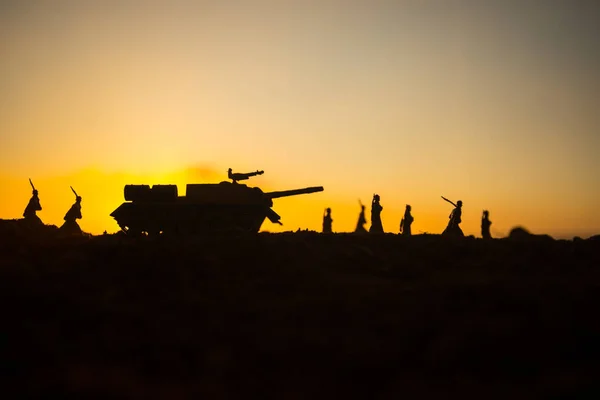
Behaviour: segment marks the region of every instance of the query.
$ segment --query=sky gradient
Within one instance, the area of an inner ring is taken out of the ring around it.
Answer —
[[[73,200],[70,184],[83,196],[81,228],[91,233],[119,230],[109,214],[122,202],[124,183],[177,183],[182,194],[186,183],[225,181],[227,167],[242,172],[263,169],[265,174],[248,181],[269,191],[323,185],[323,193],[276,200],[274,209],[282,216],[283,228],[265,221],[264,230],[320,229],[323,208],[333,207],[333,231],[353,231],[358,215],[358,198],[368,205],[374,192],[381,195],[384,230],[396,233],[406,203],[413,207],[413,232],[442,233],[452,207],[439,197],[463,200],[463,232],[479,236],[481,211],[489,208],[493,236],[504,236],[516,225],[557,237],[588,236],[600,233],[600,23],[600,5],[593,1],[415,1],[51,1],[0,1],[0,219],[20,218],[31,193],[27,179],[31,177],[39,190],[43,210],[37,214],[47,223],[60,225]]]

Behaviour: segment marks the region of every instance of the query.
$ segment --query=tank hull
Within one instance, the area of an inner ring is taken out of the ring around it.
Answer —
[[[323,187],[313,187],[264,193],[260,188],[225,181],[218,183],[187,184],[185,196],[179,196],[177,185],[126,185],[124,189],[124,197],[126,201],[110,214],[117,222],[123,231],[134,236],[143,233],[154,235],[159,233],[180,235],[201,234],[210,234],[220,232],[240,232],[257,233],[266,218],[273,223],[281,225],[280,216],[272,209],[273,199],[323,191]]]
[[[180,202],[156,203],[131,203],[127,202],[120,205],[111,215],[117,222],[124,232],[134,235],[145,233],[152,235],[161,233],[166,234],[184,235],[226,232],[244,232],[257,233],[266,217],[269,207],[262,205],[245,205],[217,204],[211,205]]]

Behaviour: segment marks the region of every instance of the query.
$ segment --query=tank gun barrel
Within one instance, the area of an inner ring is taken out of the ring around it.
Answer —
[[[299,189],[280,191],[269,192],[265,193],[265,196],[270,199],[292,196],[303,194],[307,194],[324,191],[324,189],[321,185],[317,187],[310,187]]]

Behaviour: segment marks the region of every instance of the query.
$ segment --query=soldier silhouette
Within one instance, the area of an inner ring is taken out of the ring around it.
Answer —
[[[35,188],[30,178],[29,182],[32,187],[32,196],[29,201],[24,211],[23,216],[25,220],[29,223],[43,225],[43,223],[36,213],[37,211],[41,211],[42,209],[38,195],[38,191]]]
[[[76,197],[76,202],[73,204],[64,217],[65,222],[60,229],[70,234],[82,234],[82,231],[78,224],[76,220],[82,218],[81,209],[81,201],[82,199],[71,186],[71,190],[75,193]]]
[[[380,215],[383,208],[380,204],[380,197],[378,194],[374,194],[371,207],[371,226],[369,232],[372,233],[384,233],[382,225],[381,217]]]
[[[491,239],[490,227],[492,223],[489,219],[489,211],[484,209],[481,222],[481,233],[483,238],[486,239]]]
[[[409,236],[412,234],[411,230],[411,226],[414,220],[414,219],[411,214],[411,207],[410,205],[406,205],[405,213],[404,216],[401,221],[400,226],[400,233],[403,235]]]
[[[323,217],[323,233],[332,233],[332,223],[333,221],[331,215],[331,208],[327,208]]]
[[[367,222],[365,215],[365,207],[359,199],[359,204],[361,208],[361,209],[355,230],[356,233],[366,233],[367,231],[365,227],[364,226]]]
[[[456,204],[446,198],[442,196],[440,197],[451,204],[455,207],[451,213],[449,217],[449,221],[447,226],[445,230],[443,231],[442,235],[464,236],[464,234],[459,226],[461,222],[462,210],[462,201],[458,200]]]

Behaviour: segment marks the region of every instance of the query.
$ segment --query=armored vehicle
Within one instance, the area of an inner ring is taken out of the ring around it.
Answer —
[[[273,223],[281,224],[279,215],[272,209],[273,199],[324,191],[323,187],[310,187],[284,191],[264,192],[259,188],[237,183],[237,180],[245,179],[258,174],[255,172],[244,174],[237,173],[233,174],[229,171],[228,175],[233,182],[224,181],[216,184],[186,184],[186,196],[179,196],[177,185],[126,185],[124,189],[125,202],[110,214],[116,221],[124,232],[130,235],[148,234],[155,235],[160,233],[184,235],[223,232],[258,232],[266,217]]]

